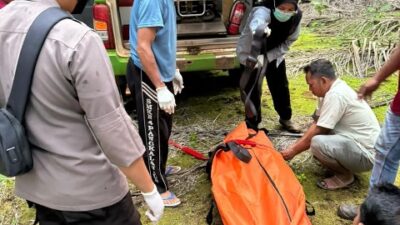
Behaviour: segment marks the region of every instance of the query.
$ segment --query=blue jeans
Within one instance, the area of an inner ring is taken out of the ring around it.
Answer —
[[[400,116],[394,114],[389,108],[386,114],[385,121],[379,136],[376,142],[375,147],[376,151],[375,160],[373,167],[372,174],[370,180],[370,188],[378,184],[387,182],[393,184],[395,180],[397,173],[399,165],[400,155]]]

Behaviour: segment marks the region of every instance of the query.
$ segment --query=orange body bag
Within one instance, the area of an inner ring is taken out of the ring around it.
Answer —
[[[224,225],[310,225],[311,223],[306,213],[306,205],[305,195],[301,185],[292,170],[286,163],[280,153],[275,150],[272,143],[263,131],[256,132],[247,128],[245,123],[243,122],[230,133],[226,137],[224,141],[225,145],[225,149],[221,148],[216,150],[213,157],[211,165],[211,173],[212,193],[221,218]],[[231,151],[233,147],[236,151]],[[239,160],[241,157],[243,161]]]

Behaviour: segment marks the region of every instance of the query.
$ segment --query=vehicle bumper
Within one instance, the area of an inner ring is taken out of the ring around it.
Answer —
[[[128,59],[130,58],[126,57],[122,57],[118,56],[115,50],[108,50],[108,55],[110,59],[114,73],[117,76],[125,76],[127,67]]]
[[[178,54],[176,62],[179,69],[183,72],[203,71],[216,70],[223,70],[239,68],[240,65],[235,53],[222,55],[206,53],[206,54],[193,55],[187,54]],[[115,50],[108,50],[108,55],[110,59],[115,76],[125,76],[129,57],[124,57],[118,56]]]

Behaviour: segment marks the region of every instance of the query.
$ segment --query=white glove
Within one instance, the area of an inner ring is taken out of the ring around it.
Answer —
[[[271,30],[267,25],[265,29],[264,30],[265,35],[266,33],[266,37],[269,37],[271,34]]]
[[[258,55],[257,59],[257,63],[254,68],[258,68],[259,66],[261,69],[264,63],[264,55],[260,54],[262,55]]]
[[[264,24],[261,26],[264,26],[264,34],[267,36],[265,37],[269,37],[271,34],[271,30],[268,26],[268,24]],[[257,30],[252,30],[252,35],[255,35],[256,31]]]
[[[173,80],[173,86],[174,94],[176,95],[181,93],[183,88],[184,88],[183,82],[183,78],[181,74],[180,73],[179,69],[176,69],[175,76]]]
[[[157,98],[160,108],[169,114],[173,114],[175,106],[176,106],[175,101],[174,95],[170,92],[166,86],[155,89],[157,92]]]
[[[164,211],[164,204],[162,198],[157,190],[156,186],[154,185],[154,190],[148,193],[141,193],[143,196],[146,203],[149,208],[149,210],[147,210],[145,214],[152,222],[156,222],[161,219],[162,216]]]

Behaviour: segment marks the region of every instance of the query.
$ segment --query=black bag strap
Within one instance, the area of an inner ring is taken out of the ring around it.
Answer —
[[[211,225],[213,223],[214,219],[214,217],[213,213],[215,206],[215,202],[213,198],[211,201],[209,210],[206,217],[206,221],[208,225]]]
[[[67,12],[58,7],[52,7],[43,11],[33,22],[28,31],[21,50],[18,61],[12,89],[6,107],[21,123],[23,123],[26,106],[30,94],[33,75],[35,70],[37,60],[40,54],[41,49],[48,34],[55,24],[66,18],[73,18]]]
[[[226,144],[230,151],[232,151],[236,158],[245,163],[249,163],[251,161],[252,157],[248,150],[240,145],[232,141],[230,141],[226,143]]]

